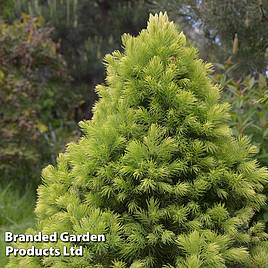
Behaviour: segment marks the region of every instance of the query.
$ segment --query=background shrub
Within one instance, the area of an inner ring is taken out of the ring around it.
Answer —
[[[268,102],[264,100],[268,92],[267,81],[266,76],[260,73],[239,78],[233,78],[232,71],[237,67],[236,65],[230,66],[218,65],[218,71],[213,76],[214,81],[220,84],[223,90],[223,99],[232,104],[231,109],[231,118],[230,125],[235,136],[238,137],[246,134],[251,140],[253,144],[257,146],[258,150],[256,157],[261,164],[268,167],[268,120],[267,122],[268,114]],[[266,228],[268,231],[268,208],[266,204],[260,213],[260,217],[266,222]],[[267,187],[264,193],[268,193]]]
[[[73,106],[78,99],[71,90],[65,90],[70,86],[65,63],[58,51],[57,44],[53,42],[50,37],[52,29],[42,26],[42,19],[35,19],[25,16],[21,21],[17,21],[11,25],[0,23],[0,100],[1,104],[0,109],[0,172],[1,182],[9,182],[13,180],[21,181],[22,184],[26,182],[38,181],[40,169],[44,163],[53,161],[54,155],[61,148],[67,134],[72,136],[71,131],[75,129],[73,124],[69,119],[72,115]],[[56,136],[60,133],[61,136],[53,140],[52,135]]]

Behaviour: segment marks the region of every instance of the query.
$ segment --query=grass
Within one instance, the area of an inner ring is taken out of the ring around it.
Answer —
[[[35,204],[35,191],[29,188],[25,188],[23,192],[15,187],[14,185],[10,184],[6,186],[0,186],[0,237],[1,235],[0,244],[0,268],[5,267],[9,259],[5,255],[5,246],[7,245],[4,241],[4,231],[10,231],[14,233],[19,233],[23,232],[28,228],[34,226],[34,214],[33,212]]]

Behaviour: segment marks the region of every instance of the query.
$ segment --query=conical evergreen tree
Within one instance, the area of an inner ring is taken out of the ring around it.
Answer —
[[[93,120],[80,123],[85,134],[77,144],[70,144],[65,153],[60,155],[56,167],[49,166],[43,170],[43,185],[38,188],[39,195],[36,211],[38,223],[33,233],[40,231],[47,234],[55,232],[106,234],[106,242],[92,243],[83,243],[84,257],[13,257],[7,267],[50,267],[57,268],[76,267],[111,267],[115,268],[160,267],[192,267],[268,267],[268,258],[267,235],[264,231],[264,223],[254,221],[254,214],[265,202],[266,198],[261,192],[268,178],[267,170],[258,166],[257,162],[251,157],[257,151],[244,136],[237,141],[232,135],[227,124],[229,106],[219,102],[220,93],[218,87],[212,84],[208,77],[210,66],[198,59],[196,50],[188,45],[183,34],[178,32],[173,23],[169,22],[166,15],[161,14],[150,17],[147,29],[142,31],[138,37],[123,35],[124,53],[117,51],[106,57],[107,73],[107,84],[96,87],[101,100],[95,106]],[[36,243],[35,247],[49,247],[78,246],[82,243],[75,243],[59,241],[55,244],[49,243]]]

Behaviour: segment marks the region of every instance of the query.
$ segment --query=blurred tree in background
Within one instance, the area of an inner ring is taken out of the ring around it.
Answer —
[[[120,49],[121,35],[126,32],[132,34],[136,34],[146,25],[146,21],[148,17],[148,7],[145,0],[121,0],[117,1],[101,0],[69,0],[65,1],[53,0],[49,1],[33,0],[18,0],[14,2],[14,11],[13,16],[19,17],[22,11],[33,16],[42,16],[49,25],[55,27],[54,39],[61,42],[61,51],[68,65],[69,72],[73,79],[73,85],[80,88],[86,102],[79,105],[82,110],[77,109],[77,121],[85,117],[91,118],[91,108],[95,102],[97,97],[94,88],[97,83],[103,82],[104,78],[104,69],[102,64],[102,60],[105,54],[109,53],[115,49]],[[12,21],[12,15],[6,18]],[[90,95],[88,93],[90,87]]]
[[[155,0],[153,5],[155,10],[168,10],[175,20],[179,21],[186,33],[200,48],[202,57],[214,63],[222,63],[227,60],[227,64],[233,62],[238,63],[236,73],[245,75],[256,72],[265,73],[267,70],[268,57],[267,53],[268,43],[268,0],[255,0],[257,1],[243,0],[238,1],[232,0],[161,0]]]
[[[62,57],[57,50],[57,44],[50,39],[51,29],[43,26],[41,20],[31,18],[25,15],[21,21],[16,21],[11,25],[1,23],[0,28],[0,141],[0,158],[1,162],[0,167],[1,181],[8,181],[18,179],[24,182],[38,179],[41,166],[48,162],[53,162],[53,156],[62,148],[66,141],[64,138],[67,135],[72,136],[68,128],[71,107],[75,105],[75,98],[72,90],[68,89],[68,81],[70,80],[67,74],[66,65]],[[54,136],[59,133],[59,141],[53,145],[52,132]]]

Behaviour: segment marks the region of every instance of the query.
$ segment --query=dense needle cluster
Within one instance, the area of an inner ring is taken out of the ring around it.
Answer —
[[[219,102],[220,95],[218,87],[212,84],[208,77],[210,65],[197,58],[197,51],[186,43],[185,37],[165,15],[161,14],[150,17],[148,27],[136,37],[124,35],[122,39],[124,48],[123,52],[116,51],[106,57],[107,75],[106,84],[96,87],[100,98],[94,109],[94,115],[92,120],[79,123],[84,133],[78,144],[69,144],[65,153],[58,156],[57,167],[49,166],[42,171],[43,183],[38,190],[39,196],[36,209],[37,225],[33,233],[40,231],[47,233],[57,232],[106,234],[106,242],[84,244],[84,257],[36,257],[12,258],[8,267],[42,267],[65,268],[96,267],[130,268],[146,267],[156,268],[189,267],[193,268],[226,267],[268,267],[267,254],[268,250],[267,241],[268,235],[264,230],[264,224],[255,220],[254,215],[266,201],[266,197],[261,193],[268,178],[267,170],[260,167],[252,157],[256,152],[255,147],[251,146],[247,138],[234,139],[227,124],[229,105]],[[81,244],[59,242],[55,246],[77,246]],[[44,243],[36,247],[52,246]]]

